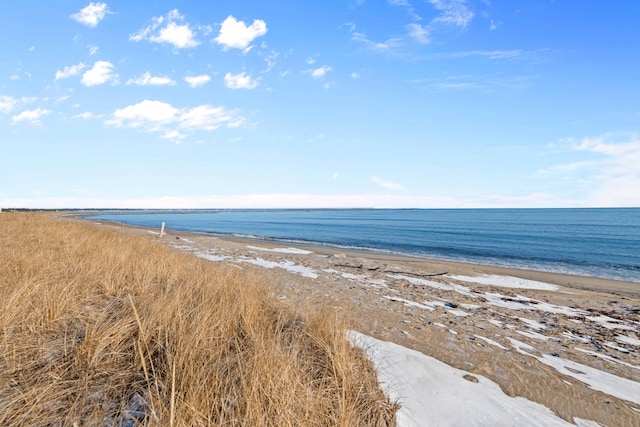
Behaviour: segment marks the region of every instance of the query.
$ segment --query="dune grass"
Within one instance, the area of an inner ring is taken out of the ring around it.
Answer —
[[[150,238],[108,231],[80,221],[60,220],[40,213],[1,213],[0,218],[0,425],[51,426],[55,425],[270,426],[394,426],[397,404],[389,402],[378,387],[375,370],[359,349],[351,347],[344,334],[345,324],[329,312],[297,313],[277,302],[259,278],[167,248]]]

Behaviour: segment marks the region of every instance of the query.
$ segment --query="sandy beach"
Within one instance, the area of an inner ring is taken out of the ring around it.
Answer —
[[[261,276],[281,302],[303,309],[307,306],[322,306],[348,316],[354,330],[376,339],[398,344],[466,372],[464,378],[469,385],[486,379],[497,383],[506,396],[518,396],[543,405],[562,420],[580,425],[632,426],[640,423],[640,284],[550,273],[360,252],[347,252],[317,247],[287,246],[261,241],[224,238],[168,231],[160,238],[157,231],[97,222],[100,227],[114,228],[124,232],[146,235],[174,248],[217,263],[223,263]]]

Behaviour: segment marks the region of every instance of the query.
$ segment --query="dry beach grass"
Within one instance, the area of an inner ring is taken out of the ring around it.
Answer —
[[[0,425],[171,425],[320,426],[393,425],[397,405],[389,402],[377,385],[376,373],[361,351],[352,347],[344,336],[345,323],[328,312],[301,313],[279,303],[257,277],[226,265],[217,265],[153,242],[152,238],[111,231],[75,221],[60,221],[41,214],[5,213],[0,215]]]

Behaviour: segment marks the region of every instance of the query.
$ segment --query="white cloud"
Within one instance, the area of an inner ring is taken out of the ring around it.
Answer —
[[[10,80],[14,80],[13,81],[21,79],[19,78],[21,77],[17,74],[14,74],[10,76]]]
[[[12,122],[13,124],[21,122],[29,122],[30,124],[37,125],[41,124],[40,118],[45,116],[51,113],[51,111],[46,109],[37,108],[32,110],[26,110],[12,117]]]
[[[63,79],[66,78],[79,74],[86,66],[85,64],[81,62],[81,63],[74,65],[69,66],[65,66],[62,71],[57,71],[55,75],[55,80]]]
[[[7,113],[13,110],[13,109],[17,103],[16,99],[10,96],[0,95],[0,112],[3,113]]]
[[[153,17],[150,24],[140,30],[136,33],[130,36],[129,40],[134,41],[146,40],[156,43],[167,43],[178,49],[191,48],[199,45],[200,43],[196,38],[194,32],[188,23],[182,24],[176,22],[184,22],[184,16],[180,14],[178,10],[174,9],[164,16],[157,17]]]
[[[121,109],[117,109],[113,114],[113,118],[105,123],[118,127],[140,127],[144,125],[149,125],[156,131],[157,125],[174,122],[180,111],[167,103],[158,101],[145,100],[137,104],[131,105]]]
[[[136,78],[129,79],[126,83],[128,85],[138,85],[145,86],[149,85],[154,86],[160,86],[167,85],[171,86],[176,85],[176,82],[170,78],[165,76],[152,76],[150,72],[146,72],[140,76]]]
[[[539,52],[525,52],[519,49],[512,49],[510,50],[477,50],[471,51],[457,52],[445,54],[446,57],[455,58],[462,58],[476,56],[484,57],[488,59],[495,60],[512,59],[521,57],[525,55],[534,55]]]
[[[250,43],[256,38],[265,35],[268,31],[265,21],[257,19],[249,26],[230,15],[222,23],[219,34],[214,41],[223,46],[223,50],[227,50],[233,48],[245,50],[250,49]]]
[[[152,100],[144,100],[142,102],[119,109],[114,112],[111,119],[104,122],[109,126],[140,128],[153,132],[162,132],[165,139],[182,139],[180,130],[193,132],[197,130],[212,131],[222,126],[233,128],[240,126],[246,120],[235,111],[226,109],[221,106],[200,105],[195,107],[179,109],[165,102]]]
[[[573,142],[571,146],[573,150],[593,153],[603,156],[600,160],[596,162],[593,168],[595,175],[591,181],[596,187],[592,197],[594,205],[601,206],[640,206],[640,138],[628,138],[623,142],[619,142],[613,134],[596,138],[585,138],[578,143]]]
[[[376,176],[371,176],[370,178],[372,182],[373,182],[384,188],[394,190],[405,190],[405,187],[403,185],[389,181],[384,180]]]
[[[442,13],[431,22],[436,23],[442,23],[461,27],[465,28],[475,15],[466,5],[466,0],[428,0],[435,8]]]
[[[86,119],[99,118],[100,116],[101,115],[96,115],[91,112],[84,112],[73,116],[73,118]]]
[[[173,131],[169,131],[164,133],[160,138],[165,139],[171,140],[177,142],[178,142],[186,138],[186,135],[183,134],[178,131],[174,130]]]
[[[360,74],[356,72],[352,72],[351,75],[352,78],[355,79],[359,79],[361,75]]]
[[[89,50],[89,55],[93,55],[97,53],[99,49],[99,47],[94,45],[87,45],[87,47]]]
[[[253,89],[259,85],[259,80],[253,80],[250,75],[244,72],[234,75],[230,73],[226,73],[224,77],[225,87],[232,89]]]
[[[427,44],[430,42],[429,35],[429,31],[428,26],[423,26],[419,24],[415,23],[411,23],[407,25],[407,26],[410,37],[416,41],[421,44]]]
[[[325,65],[323,66],[315,69],[309,70],[308,71],[310,74],[314,79],[318,79],[324,77],[327,73],[331,71],[333,69],[329,66]]]
[[[334,180],[337,180],[339,177],[339,172],[337,171],[335,171],[332,176],[333,181]]]
[[[403,38],[390,38],[383,42],[376,42],[368,39],[366,35],[363,33],[352,31],[352,40],[362,43],[367,49],[377,52],[386,52],[404,46]]]
[[[106,3],[102,2],[98,2],[94,3],[92,1],[89,5],[83,8],[78,12],[69,17],[77,22],[90,27],[96,27],[100,21],[104,18],[106,14],[110,12]]]
[[[30,52],[31,52],[35,51],[36,47],[34,46],[29,46],[31,47],[27,50]]]
[[[118,74],[113,73],[113,64],[108,61],[98,61],[94,63],[93,67],[84,73],[80,83],[86,86],[90,86],[101,85],[110,81],[116,85],[118,81]]]
[[[312,65],[316,63],[317,62],[315,58],[310,57],[305,60],[305,61],[307,64]]]
[[[212,79],[209,75],[203,74],[204,75],[192,76],[188,76],[184,77],[185,82],[187,82],[192,88],[196,88],[202,86],[207,83]]]

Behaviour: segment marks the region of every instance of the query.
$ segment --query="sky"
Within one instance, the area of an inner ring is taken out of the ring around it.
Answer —
[[[435,0],[125,1],[0,1],[0,208],[288,208],[353,207],[420,208],[640,207],[640,2],[636,0]]]

